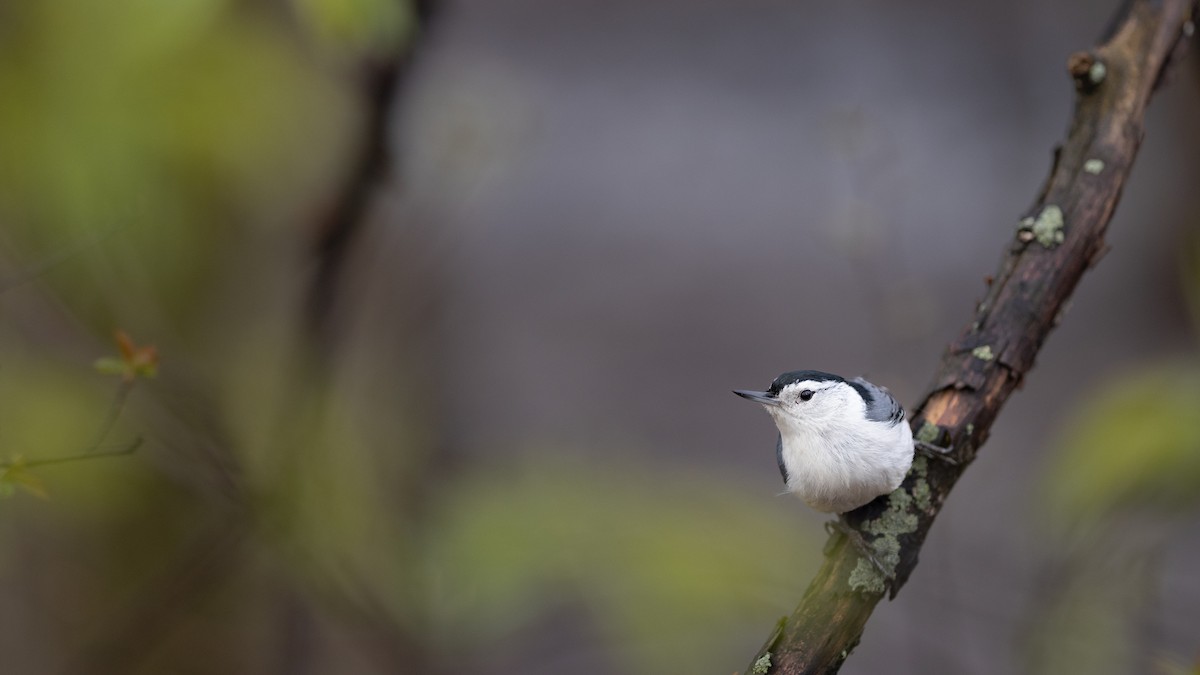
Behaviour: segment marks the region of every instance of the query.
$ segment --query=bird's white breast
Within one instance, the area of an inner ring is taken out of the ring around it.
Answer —
[[[840,513],[852,510],[869,502],[877,496],[890,493],[900,485],[911,466],[914,451],[911,431],[908,424],[864,423],[850,425],[809,421],[802,423],[779,414],[776,418],[782,441],[782,459],[788,475],[787,487],[813,508],[823,512]]]

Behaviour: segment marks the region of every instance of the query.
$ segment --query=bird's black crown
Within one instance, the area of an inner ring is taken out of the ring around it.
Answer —
[[[798,370],[785,373],[777,377],[772,383],[768,390],[770,394],[778,395],[783,388],[791,384],[804,381],[814,381],[823,382],[827,381],[846,382],[845,378],[837,375],[821,371],[813,370]]]

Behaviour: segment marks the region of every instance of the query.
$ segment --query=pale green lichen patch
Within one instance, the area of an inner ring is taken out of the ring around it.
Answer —
[[[972,355],[977,358],[984,361],[990,361],[995,358],[990,345],[982,345],[972,350]]]
[[[1064,241],[1064,217],[1061,208],[1052,204],[1044,207],[1036,218],[1026,217],[1021,222],[1022,227],[1018,234],[1019,240],[1026,242],[1036,239],[1041,245],[1047,248],[1053,248]]]
[[[875,557],[889,578],[894,577],[896,568],[900,560],[900,548],[899,535],[915,531],[918,521],[916,515],[906,511],[896,515],[894,520],[883,522],[883,518],[872,521],[868,525],[874,524],[878,536],[872,540],[871,546],[875,551]],[[907,501],[911,503],[911,497],[905,493]]]
[[[1103,170],[1105,166],[1104,162],[1102,160],[1093,158],[1085,161],[1083,168],[1085,172],[1094,175],[1099,175]]]
[[[860,558],[856,567],[850,575],[849,582],[852,589],[869,592],[882,592],[885,588],[885,579],[893,578],[900,561],[900,544],[899,537],[916,531],[919,522],[918,517],[912,510],[914,498],[902,488],[891,493],[888,498],[888,508],[877,518],[864,522],[862,526],[863,531],[874,536],[870,543],[875,561],[882,570],[877,570],[871,561]]]
[[[923,479],[919,479],[914,485],[912,494],[917,507],[923,511],[928,511],[932,504],[931,491],[928,482]]]
[[[887,510],[877,518],[863,523],[863,530],[874,535],[879,535],[884,539],[892,538],[891,542],[883,542],[879,539],[873,540],[872,545],[877,551],[886,554],[879,561],[887,568],[890,561],[893,567],[898,561],[899,544],[895,539],[897,535],[910,533],[916,530],[918,519],[916,515],[910,512],[909,508],[913,503],[913,497],[905,489],[899,489],[889,494]],[[889,554],[898,555],[893,561],[888,559]]]
[[[913,474],[923,477],[927,475],[928,459],[924,456],[918,456],[913,459],[911,470]]]
[[[969,436],[973,435],[974,431],[974,427],[975,428],[973,423],[968,423],[966,427],[966,432],[968,436]]]
[[[849,578],[849,585],[853,590],[871,593],[883,593],[886,588],[883,577],[872,563],[867,559],[860,557],[857,561],[856,567],[852,571]]]
[[[917,477],[913,487],[912,494],[914,502],[919,510],[923,511],[928,511],[932,504],[932,493],[927,479],[928,471],[928,459],[924,456],[916,456],[913,461],[910,473]]]
[[[1107,73],[1107,69],[1104,63],[1097,59],[1088,70],[1088,78],[1093,86],[1098,85],[1104,81]]]
[[[931,444],[935,443],[940,435],[941,430],[938,426],[926,421],[922,425],[915,436],[916,440],[926,443]]]
[[[763,656],[756,660],[752,667],[751,674],[754,675],[765,675],[768,673],[771,666],[771,653],[767,652]]]
[[[888,507],[878,518],[863,522],[861,530],[872,537],[870,544],[875,562],[860,556],[848,579],[849,585],[853,590],[871,593],[884,593],[888,579],[894,579],[900,560],[900,536],[915,532],[919,525],[919,515],[914,509],[922,511],[928,510],[932,503],[932,491],[927,481],[928,461],[923,455],[913,459],[910,473],[917,477],[911,494],[903,488],[893,491],[888,497]],[[940,432],[940,428],[926,421],[917,436],[928,443],[936,439]]]

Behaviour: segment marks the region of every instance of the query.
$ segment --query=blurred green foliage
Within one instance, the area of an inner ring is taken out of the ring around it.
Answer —
[[[30,266],[70,248],[78,250],[72,265],[59,265],[47,277],[74,311],[105,328],[137,314],[143,321],[160,313],[181,324],[194,320],[214,271],[232,253],[228,248],[245,228],[309,227],[300,217],[315,205],[305,194],[328,194],[346,143],[354,135],[355,95],[276,20],[228,0],[192,0],[177,2],[60,0],[6,5],[5,39],[0,44],[0,148],[0,212],[7,241]]]
[[[1200,504],[1200,424],[1195,415],[1200,409],[1200,363],[1194,357],[1166,362],[1148,362],[1112,378],[1095,388],[1095,394],[1081,402],[1073,419],[1065,422],[1058,452],[1047,470],[1044,493],[1049,512],[1060,527],[1095,527],[1111,523],[1115,517],[1134,513],[1161,518],[1193,510]],[[1200,334],[1200,236],[1182,249],[1179,268],[1183,295]]]
[[[1051,531],[1045,534],[1056,539],[1062,555],[1046,573],[1054,581],[1035,624],[1031,642],[1034,672],[1124,673],[1137,671],[1146,661],[1137,654],[1137,619],[1160,593],[1158,568],[1154,563],[1169,540],[1171,527],[1200,508],[1200,363],[1194,356],[1163,362],[1149,362],[1103,381],[1064,425],[1057,451],[1045,472],[1042,505]],[[1184,297],[1200,334],[1200,237],[1183,249],[1179,270]],[[1188,672],[1168,657],[1160,657],[1157,672]]]
[[[567,615],[620,672],[703,672],[722,662],[736,666],[778,613],[786,613],[816,564],[817,546],[794,528],[796,513],[720,476],[626,460],[569,461],[554,447],[488,466],[472,462],[450,477],[429,472],[439,431],[426,404],[422,341],[395,338],[381,322],[358,322],[337,356],[320,365],[300,321],[311,239],[352,158],[363,110],[354,75],[358,64],[395,53],[414,30],[410,6],[393,0],[295,0],[291,2],[29,0],[0,8],[0,262],[8,284],[0,295],[0,486],[53,497],[48,501],[11,499],[0,508],[0,568],[11,627],[0,642],[13,672],[263,672],[277,663],[279,645],[289,645],[317,672],[338,672],[410,639],[426,661],[466,667],[523,640],[544,645],[544,617]],[[37,466],[44,460],[89,454],[100,431],[103,448],[145,436],[136,456]],[[326,640],[287,641],[293,625],[311,625]],[[114,358],[109,338],[114,328],[130,330]],[[361,315],[389,314],[364,299]],[[105,415],[122,413],[110,430]]]
[[[1140,596],[1141,586],[1130,582],[1130,577],[1110,569],[1101,571],[1090,568],[1085,560],[1071,565],[1069,570],[1056,577],[1046,590],[1029,641],[1031,673],[1052,673],[1073,672],[1098,674],[1139,672],[1135,665],[1135,646],[1130,634],[1133,613],[1145,598]],[[1094,549],[1093,554],[1103,555],[1100,549]]]
[[[1154,365],[1112,379],[1082,405],[1077,417],[1069,423],[1069,430],[1047,476],[1051,514],[1064,521],[1079,524],[1102,522],[1121,512],[1142,511],[1151,516],[1167,516],[1194,509],[1200,501],[1200,425],[1195,417],[1200,409],[1200,368],[1191,362]]]
[[[412,5],[394,0],[292,0],[307,24],[322,43],[340,50],[386,58],[394,54],[402,43],[411,37],[413,26]]]
[[[528,457],[523,465],[475,473],[446,495],[444,515],[439,518],[433,565],[440,640],[446,650],[453,650],[463,631],[503,644],[537,619],[548,608],[586,606],[588,623],[608,643],[617,673],[706,672],[729,659],[734,642],[724,638],[750,625],[765,631],[760,618],[765,605],[786,613],[820,562],[818,540],[797,535],[793,516],[770,512],[746,497],[751,488],[736,490],[717,475],[672,479],[672,471],[619,461],[602,467],[587,462],[556,459],[549,452]]]

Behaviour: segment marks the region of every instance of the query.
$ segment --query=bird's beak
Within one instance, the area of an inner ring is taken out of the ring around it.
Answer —
[[[764,392],[743,390],[735,390],[732,392],[743,398],[768,406],[778,406],[781,402],[775,395],[768,392]]]

